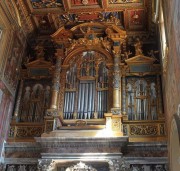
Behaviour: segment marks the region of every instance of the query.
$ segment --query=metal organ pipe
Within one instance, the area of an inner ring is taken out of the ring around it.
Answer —
[[[64,109],[65,119],[67,119],[67,107],[68,103],[67,105],[68,92],[65,92],[65,104]]]
[[[92,97],[91,102],[92,106],[91,113],[93,114],[95,111],[95,104],[94,106],[95,102],[95,94],[94,96],[95,90],[95,82],[93,82],[92,87]]]
[[[105,108],[106,113],[107,111],[108,101],[107,94],[108,96],[108,91],[106,89],[105,94],[105,101],[106,103]]]
[[[102,103],[101,92],[100,90],[99,93],[99,119],[101,116],[102,105],[101,107],[102,104],[101,101]]]
[[[92,114],[92,89],[93,83],[90,83],[89,86],[89,90],[88,103],[88,119],[90,119]]]
[[[85,92],[84,90],[85,95],[85,99],[84,112],[84,118],[87,119],[87,111],[88,97],[88,83],[85,83],[84,87],[85,85]]]
[[[69,103],[70,105],[69,101],[70,97],[70,92],[67,92],[67,104],[66,109],[67,115],[67,119],[69,119]]]
[[[72,93],[73,95],[72,99],[73,97],[72,102],[71,116],[72,115],[71,117],[73,118],[74,109],[75,103],[75,94],[77,93],[73,92]]]
[[[81,96],[80,92],[81,94],[80,87],[80,83],[79,85],[78,89],[78,93],[77,97],[78,95],[77,100],[77,106],[78,104],[77,111],[77,118],[79,119],[80,103]]]
[[[68,119],[70,119],[70,112],[71,106],[70,108],[71,104],[70,102],[71,98],[71,92],[68,92],[68,106],[67,110],[68,114]]]
[[[65,91],[64,104],[64,113],[63,111],[65,120],[66,118],[66,109],[65,111],[66,107],[66,98],[67,100],[66,96],[67,98],[67,93]]]
[[[85,96],[84,89],[85,91],[84,84],[83,82],[81,85],[81,91],[82,99],[81,97],[82,101],[80,102],[81,104],[81,112],[80,110],[81,116],[80,116],[82,120],[83,118],[83,116],[84,112],[83,114],[84,108],[84,104]]]

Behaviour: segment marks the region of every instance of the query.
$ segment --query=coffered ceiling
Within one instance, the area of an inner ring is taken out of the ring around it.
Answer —
[[[21,11],[21,15],[26,15],[26,18],[29,18],[33,26],[33,31],[38,31],[39,34],[49,35],[53,33],[61,27],[64,26],[67,28],[71,28],[81,23],[88,22],[105,22],[111,24],[115,24],[127,31],[130,38],[129,41],[135,38],[137,35],[149,41],[153,40],[154,32],[155,32],[154,25],[152,22],[152,17],[151,13],[152,9],[152,0],[25,0],[16,0],[17,7]]]
[[[110,26],[115,25],[120,29],[126,31],[127,37],[127,41],[128,49],[134,52],[134,44],[137,40],[137,38],[140,39],[143,44],[144,51],[149,51],[149,49],[157,49],[157,42],[156,25],[152,22],[153,0],[25,0],[13,0],[19,14],[19,17],[21,21],[21,25],[27,33],[28,37],[27,52],[27,56],[31,56],[30,61],[34,60],[35,56],[35,49],[38,44],[43,45],[45,52],[45,59],[47,55],[47,61],[50,57],[48,56],[53,56],[56,48],[52,40],[52,36],[59,30],[64,30],[62,37],[67,37],[67,34],[72,34],[73,31],[73,36],[67,39],[68,42],[72,41],[72,39],[76,40],[83,37],[83,32],[87,32],[88,26],[95,33],[98,38],[104,37],[106,34],[105,28]],[[9,2],[11,0],[6,0]],[[65,45],[62,46],[66,47]]]

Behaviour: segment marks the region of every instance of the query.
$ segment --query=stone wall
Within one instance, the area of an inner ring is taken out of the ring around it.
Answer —
[[[168,153],[169,151],[169,161],[171,170],[173,171],[172,167],[174,164],[172,159],[175,158],[175,153],[172,153],[172,146],[176,150],[180,149],[179,148],[178,142],[175,146],[174,144],[172,145],[172,141],[170,138],[173,133],[172,131],[171,133],[172,119],[174,114],[177,113],[178,107],[180,103],[180,31],[179,27],[180,23],[180,1],[178,0],[166,0],[164,4],[164,16],[166,28],[166,32],[168,43],[167,41],[168,47],[168,55],[167,66],[167,70],[164,74],[164,80],[163,78],[164,86],[164,100],[165,112],[167,127],[169,146]],[[178,134],[175,135],[178,136]]]
[[[166,0],[164,4],[164,16],[166,28],[166,32],[168,48],[167,70],[164,74],[164,98],[165,114],[167,123],[171,123],[170,122],[172,118],[173,114],[177,113],[178,105],[179,103],[180,105],[180,31],[179,27],[180,23],[180,10],[179,12],[180,6],[180,1],[178,0]],[[168,124],[168,133],[170,124]]]

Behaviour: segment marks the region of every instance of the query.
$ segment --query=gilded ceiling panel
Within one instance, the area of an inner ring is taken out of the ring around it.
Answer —
[[[74,6],[88,5],[95,5],[99,4],[99,0],[71,0],[71,5]]]
[[[141,3],[144,1],[142,0],[109,0],[109,4],[116,4],[129,3]]]
[[[55,8],[63,6],[62,5],[62,0],[31,0],[32,7],[35,9],[46,8]]]

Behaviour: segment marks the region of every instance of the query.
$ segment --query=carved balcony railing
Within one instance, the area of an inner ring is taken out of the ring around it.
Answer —
[[[28,139],[29,140],[35,138],[33,137],[37,137],[41,136],[41,135],[44,131],[44,123],[11,123],[9,133],[9,140],[23,139],[24,140]]]

